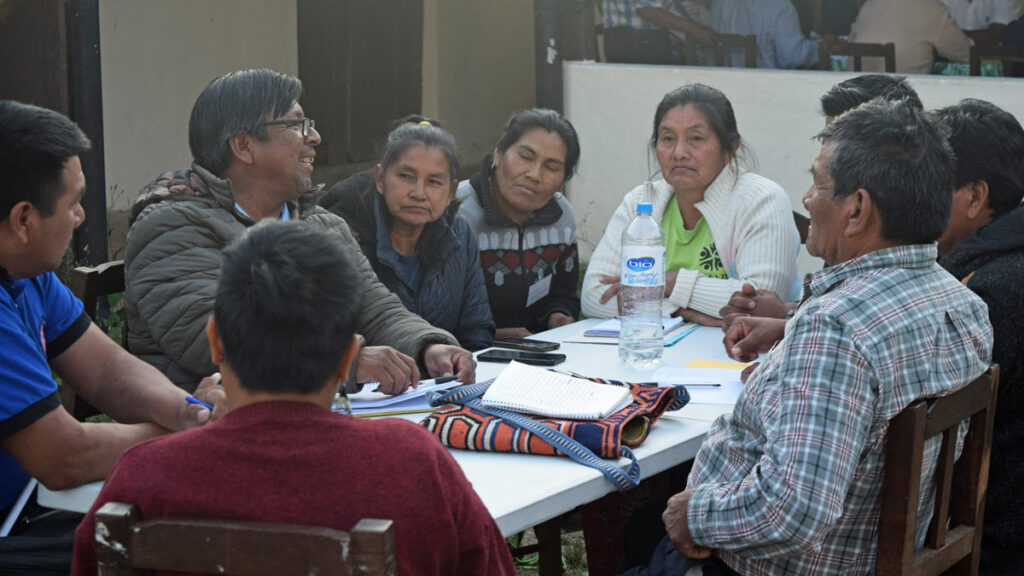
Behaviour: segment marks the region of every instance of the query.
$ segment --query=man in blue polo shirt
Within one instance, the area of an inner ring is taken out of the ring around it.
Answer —
[[[210,421],[210,410],[186,402],[186,393],[169,382],[160,372],[126,352],[90,321],[81,304],[52,272],[61,264],[74,230],[85,220],[80,200],[86,188],[79,155],[90,149],[89,140],[73,122],[54,111],[7,100],[0,101],[0,519],[7,517],[31,476],[53,489],[68,488],[104,478],[120,455],[136,442]],[[8,538],[0,538],[0,573],[11,574],[20,569],[45,574],[42,566],[33,566],[26,548],[40,545],[39,540],[28,536],[39,523],[23,514]],[[70,416],[61,406],[51,369],[70,387],[120,423],[82,424]],[[60,560],[53,570],[67,572],[70,564],[70,539],[57,549]],[[209,380],[197,394],[218,403],[223,395]]]

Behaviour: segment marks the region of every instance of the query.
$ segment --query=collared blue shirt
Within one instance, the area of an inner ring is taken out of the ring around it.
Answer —
[[[746,383],[732,414],[717,419],[695,459],[688,485],[694,489],[688,510],[688,525],[696,543],[710,548],[735,570],[746,575],[830,575],[871,573],[877,552],[877,528],[888,422],[918,398],[942,396],[969,383],[989,367],[993,339],[984,302],[936,264],[936,244],[895,247],[873,252],[812,274],[805,284],[810,294],[786,325],[785,336]],[[918,535],[926,530],[934,494],[933,474],[940,445],[938,436],[926,444]]]
[[[803,34],[797,13],[790,0],[714,0],[711,4],[711,27],[719,34],[756,35],[758,44],[757,62],[758,68],[772,68],[789,69],[814,67],[818,64],[820,39],[808,39]],[[731,54],[734,68],[743,66],[743,51],[737,50]]]
[[[0,439],[20,431],[60,404],[55,398],[57,386],[51,376],[48,359],[58,355],[79,337],[89,325],[88,317],[83,314],[83,306],[52,272],[28,279],[11,280],[6,271],[0,267]],[[12,503],[28,480],[28,475],[8,452],[0,447],[0,510]]]
[[[287,204],[285,204],[279,219],[282,221],[287,221],[291,220],[290,212]],[[237,211],[248,218],[253,219],[236,201],[234,205]]]

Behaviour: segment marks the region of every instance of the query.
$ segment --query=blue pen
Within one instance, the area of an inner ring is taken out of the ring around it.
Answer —
[[[670,346],[678,342],[685,337],[697,329],[700,325],[695,325],[670,336],[665,339],[665,346]]]
[[[186,397],[186,403],[196,404],[206,408],[212,412],[214,410],[214,406],[206,402],[194,397],[190,395]]]

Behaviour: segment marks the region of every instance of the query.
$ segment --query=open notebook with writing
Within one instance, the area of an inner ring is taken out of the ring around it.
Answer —
[[[549,417],[585,420],[603,419],[629,405],[634,400],[629,388],[595,382],[530,366],[513,361],[502,372],[490,386],[481,398],[481,402],[486,406]]]

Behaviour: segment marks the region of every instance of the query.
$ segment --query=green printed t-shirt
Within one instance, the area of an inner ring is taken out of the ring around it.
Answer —
[[[677,199],[673,196],[666,207],[661,224],[666,236],[666,271],[673,271],[684,269],[697,271],[709,278],[728,279],[728,274],[723,266],[706,220],[702,216],[693,230],[685,230]]]

